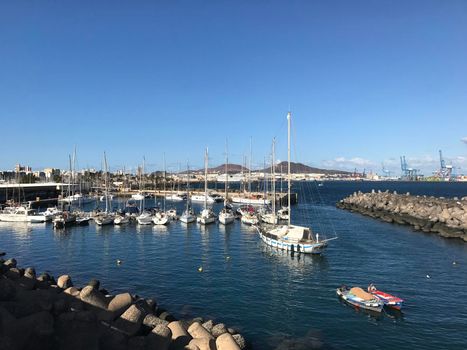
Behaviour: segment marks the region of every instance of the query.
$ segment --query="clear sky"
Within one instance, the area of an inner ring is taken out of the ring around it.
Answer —
[[[254,166],[259,166],[270,151],[271,139],[277,136],[277,159],[286,158],[286,112],[290,108],[293,114],[294,160],[321,167],[380,171],[382,161],[388,169],[399,170],[399,155],[406,155],[410,164],[428,172],[438,166],[438,150],[442,149],[446,157],[467,174],[467,0],[361,1],[336,0],[272,1],[45,1],[4,1],[0,2],[0,169],[12,169],[17,161],[38,168],[52,166],[66,168],[69,154],[77,146],[79,166],[100,168],[103,151],[107,152],[112,169],[136,167],[145,155],[149,170],[161,167],[164,151],[170,169],[189,160],[193,167],[202,167],[204,147],[209,146],[211,163],[217,165],[223,162],[226,136],[232,163],[242,163],[243,154],[248,154],[250,136],[253,141]]]

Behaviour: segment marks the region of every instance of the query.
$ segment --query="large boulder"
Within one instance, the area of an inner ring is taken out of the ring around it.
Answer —
[[[24,274],[23,276],[27,278],[34,279],[36,279],[36,273],[34,268],[29,267],[25,269]]]
[[[136,305],[132,305],[114,322],[112,327],[119,330],[125,334],[129,336],[134,336],[140,331],[143,320],[145,316],[144,310]]]
[[[10,268],[15,268],[17,266],[17,262],[16,259],[12,258],[9,259],[4,262],[4,265]]]
[[[236,342],[240,349],[244,350],[246,347],[246,342],[244,338],[241,334],[233,334],[232,336]]]
[[[231,334],[227,333],[224,333],[217,338],[216,341],[217,350],[240,350],[239,346]]]
[[[81,290],[80,295],[80,299],[87,304],[98,308],[107,310],[108,303],[104,296],[99,292],[95,290],[92,286],[86,286]]]
[[[144,325],[152,329],[153,328],[160,324],[166,326],[170,323],[169,322],[165,320],[163,320],[153,314],[147,314],[144,319],[143,322]]]
[[[69,287],[63,291],[63,293],[69,295],[73,297],[80,297],[80,291],[75,287]]]
[[[167,326],[162,324],[157,324],[151,332],[147,337],[148,349],[161,350],[168,350],[172,339],[172,332]]]
[[[68,275],[62,275],[58,278],[57,282],[57,286],[63,289],[66,289],[73,286],[73,284],[70,276]]]
[[[190,334],[192,338],[203,338],[212,339],[214,338],[212,334],[208,331],[198,322],[193,322],[188,329],[188,333]]]
[[[226,324],[221,323],[214,325],[211,332],[214,337],[216,338],[225,333],[228,333],[227,329],[225,325]]]
[[[107,309],[112,312],[116,315],[116,317],[120,316],[125,310],[129,308],[133,301],[133,299],[130,293],[120,293],[122,294],[117,294],[109,303]]]
[[[212,329],[214,325],[214,322],[211,320],[209,320],[205,322],[202,325],[207,331],[212,332]]]
[[[214,339],[215,338],[194,338],[196,339],[192,339],[188,345],[190,346],[188,347],[196,347],[200,350],[216,350],[216,343]]]
[[[176,350],[182,350],[189,343],[192,338],[191,337],[180,321],[174,321],[169,323],[168,328],[171,330],[172,334],[172,342],[170,346],[171,349]]]

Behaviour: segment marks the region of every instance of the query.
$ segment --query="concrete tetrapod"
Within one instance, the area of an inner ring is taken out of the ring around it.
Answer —
[[[224,333],[217,338],[216,341],[217,350],[241,350],[232,335],[228,333]]]
[[[201,338],[214,339],[214,338],[211,333],[206,330],[199,322],[195,322],[188,327],[188,332],[192,337],[193,338]]]
[[[183,328],[183,324],[179,321],[173,321],[168,324],[168,328],[171,330],[172,334],[172,342],[170,346],[170,349],[175,350],[183,350],[185,346],[189,344],[191,337],[184,327]]]

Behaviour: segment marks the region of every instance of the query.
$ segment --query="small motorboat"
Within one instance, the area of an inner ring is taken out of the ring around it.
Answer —
[[[91,218],[89,217],[81,216],[77,216],[76,219],[76,225],[85,226],[83,225],[88,225]]]
[[[355,287],[350,288],[346,286],[340,286],[336,291],[337,295],[346,302],[358,308],[379,313],[381,313],[383,308],[384,304],[380,299],[372,294],[365,291],[361,288]]]
[[[393,309],[400,310],[401,310],[404,300],[402,299],[387,293],[378,290],[375,285],[371,284],[368,287],[368,292],[380,299],[384,304],[386,306]]]

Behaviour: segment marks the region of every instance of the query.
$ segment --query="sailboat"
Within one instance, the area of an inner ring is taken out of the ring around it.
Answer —
[[[143,194],[142,198],[141,209],[141,214],[136,218],[139,225],[147,225],[152,224],[152,220],[153,216],[151,212],[147,211],[145,208],[145,197]],[[145,164],[145,160],[143,157],[142,177],[143,188],[144,190],[144,182]]]
[[[234,194],[231,198],[232,203],[240,204],[257,205],[270,205],[270,200],[260,195],[256,194],[252,194],[251,185],[251,179],[252,157],[252,140],[250,137],[250,147],[249,164],[248,175],[247,173],[248,179],[248,191],[244,188],[243,194]]]
[[[191,203],[189,193],[189,168],[187,163],[187,193],[186,208],[185,210],[180,217],[180,221],[181,221],[187,224],[191,223],[196,221],[196,217],[191,207]]]
[[[318,232],[314,235],[312,231],[309,227],[294,225],[291,224],[291,186],[290,163],[290,136],[291,114],[289,111],[287,115],[288,127],[288,174],[287,178],[288,182],[288,221],[287,225],[273,226],[273,228],[258,226],[256,227],[261,238],[267,245],[283,250],[302,253],[320,254],[327,246],[329,241],[337,238],[337,237],[321,240],[320,241]]]
[[[227,141],[226,144],[226,159],[225,170],[226,176],[225,187],[225,191],[224,206],[220,213],[219,214],[219,222],[222,224],[226,225],[234,222],[235,218],[234,212],[233,212],[232,208],[228,202],[228,180],[227,182],[228,176],[228,154]]]
[[[208,150],[206,147],[205,156],[205,184],[204,203],[204,207],[200,214],[197,218],[197,222],[204,225],[216,222],[217,216],[213,211],[211,207],[208,207]]]
[[[164,156],[164,170],[163,189],[164,193],[163,202],[163,209],[161,210],[156,211],[155,215],[154,215],[152,220],[154,224],[159,225],[164,225],[168,224],[169,220],[169,217],[167,212],[166,211],[166,200],[165,196],[166,186],[166,170],[165,157],[165,153]]]
[[[275,225],[278,221],[275,205],[276,205],[275,181],[275,180],[275,137],[273,140],[272,147],[272,151],[271,174],[271,184],[273,196],[272,197],[272,207],[271,211],[267,210],[263,211],[265,212],[261,214],[261,220],[266,223]]]
[[[54,218],[53,221],[54,228],[58,228],[58,229],[67,227],[68,226],[76,224],[76,216],[71,210],[71,203],[68,203],[68,210],[63,210],[63,203],[65,202],[61,202],[62,206],[62,213]],[[70,174],[69,178],[68,179],[68,196],[70,196],[72,191],[71,192],[72,171],[72,167],[71,156],[69,156]],[[62,187],[62,198],[63,196],[63,185]]]
[[[112,224],[114,220],[114,216],[109,210],[110,203],[108,186],[109,186],[108,172],[108,168],[106,156],[105,151],[104,154],[104,165],[105,171],[104,175],[105,189],[104,188],[105,211],[102,213],[97,214],[97,215],[94,219],[95,223],[100,226],[111,224]]]
[[[170,195],[166,195],[166,198],[167,200],[176,202],[186,200],[187,198],[185,194],[180,191],[180,180],[178,176],[177,177],[177,192],[175,192],[175,184],[173,180],[172,183],[172,192]],[[179,169],[178,174],[180,174],[181,173],[180,164],[179,165]]]

